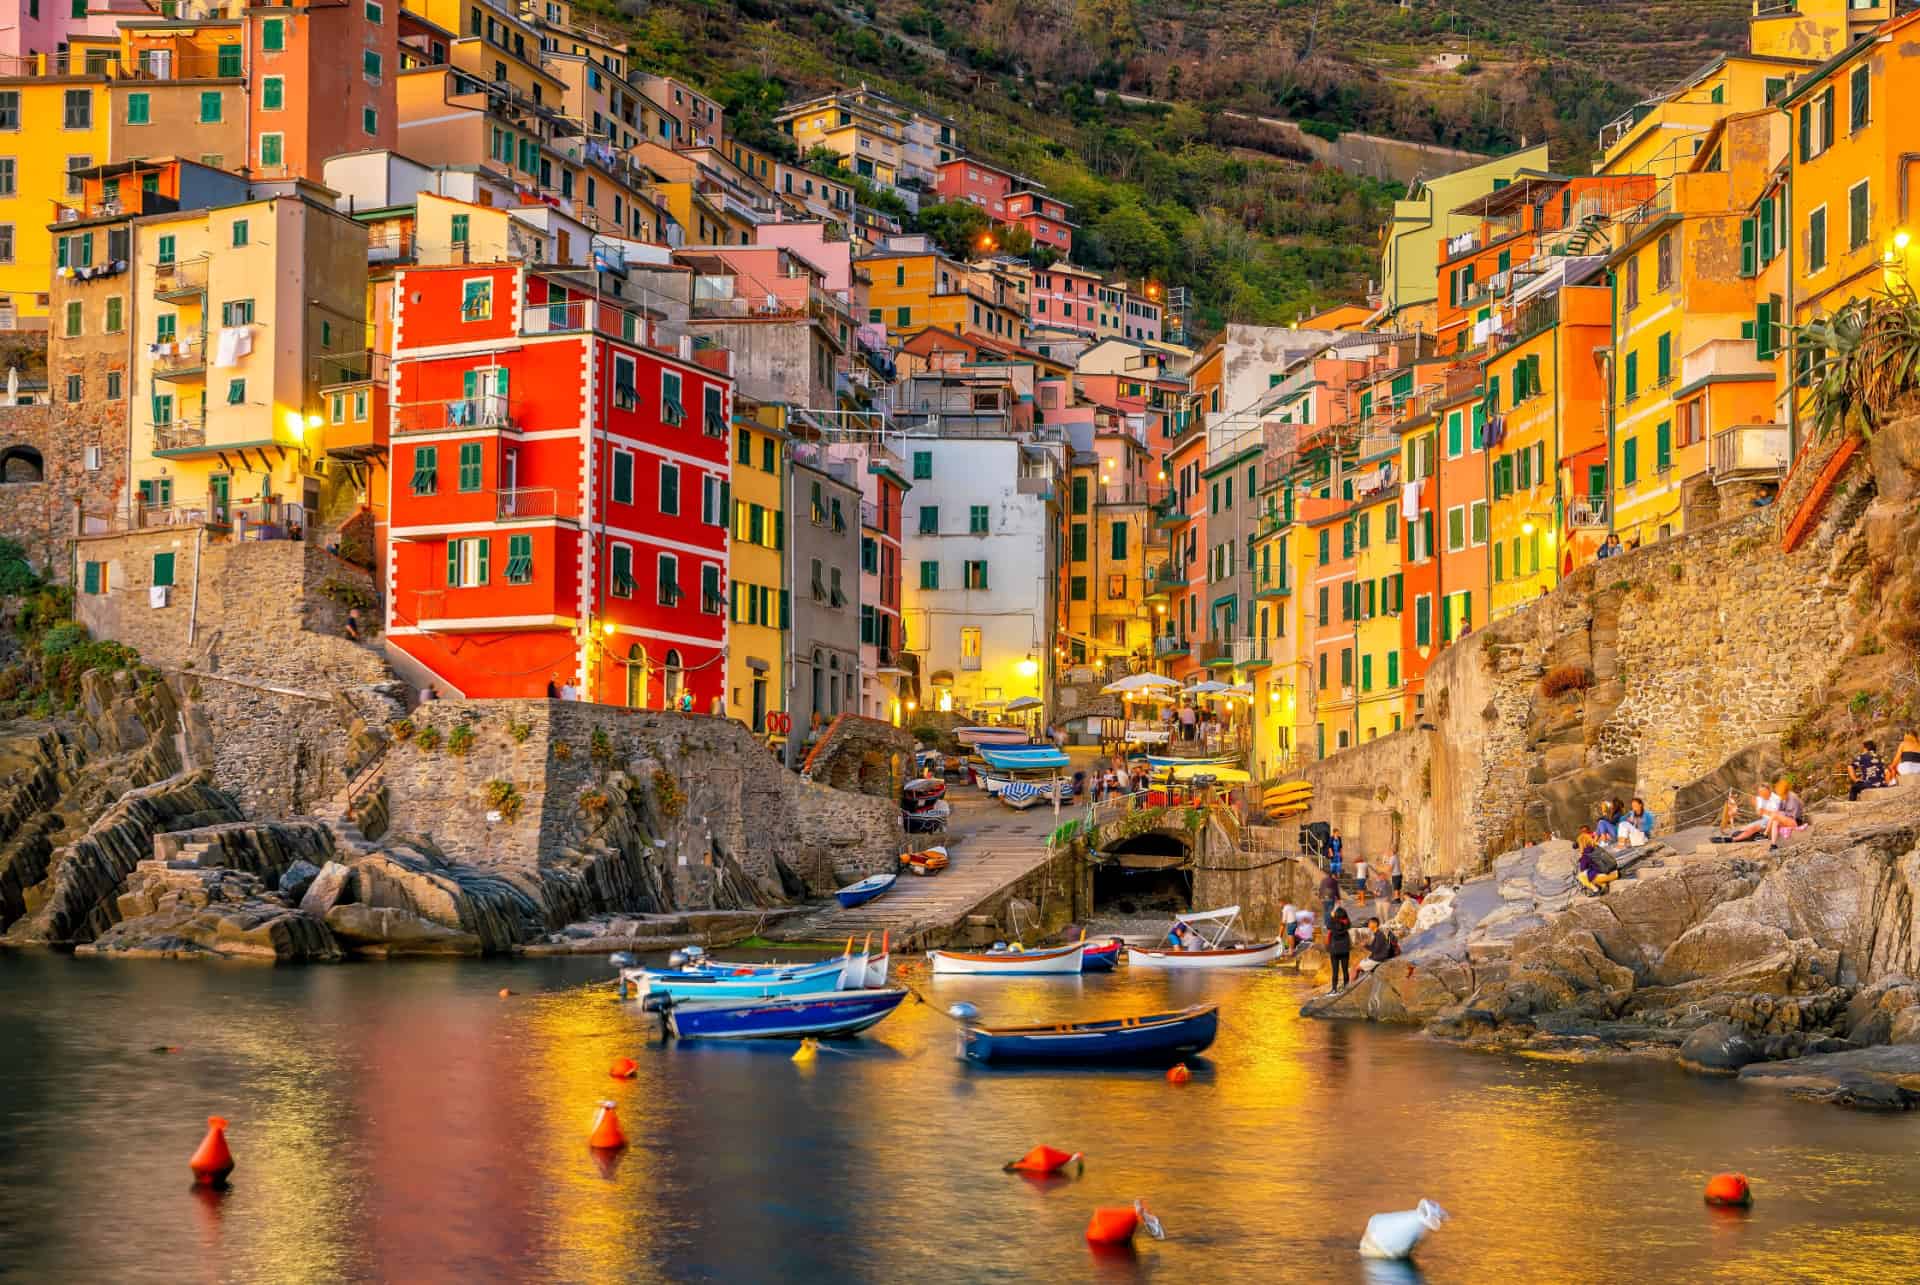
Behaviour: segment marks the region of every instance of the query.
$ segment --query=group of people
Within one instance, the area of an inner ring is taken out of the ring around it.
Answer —
[[[1595,819],[1585,832],[1597,843],[1607,848],[1623,850],[1644,845],[1652,839],[1657,822],[1656,815],[1647,808],[1642,798],[1634,796],[1628,805],[1616,798],[1598,805]]]
[[[1731,789],[1722,810],[1719,827],[1721,834],[1714,837],[1713,842],[1739,843],[1757,840],[1763,837],[1774,847],[1808,824],[1804,802],[1794,789],[1791,778],[1782,775],[1771,786],[1763,779],[1757,786],[1752,802],[1755,818],[1751,823],[1737,828],[1738,797]]]
[[[1344,842],[1340,830],[1332,829],[1322,849],[1326,864],[1316,891],[1321,905],[1319,916],[1310,908],[1285,905],[1282,916],[1290,953],[1296,953],[1314,942],[1319,925],[1324,923],[1331,973],[1331,989],[1336,992],[1352,980],[1351,959],[1357,944],[1364,953],[1357,970],[1362,975],[1401,953],[1398,938],[1382,917],[1404,894],[1404,867],[1397,849],[1380,859],[1357,858],[1353,868],[1354,886],[1359,902],[1376,901],[1380,913],[1367,917],[1363,935],[1357,943],[1353,919],[1342,901],[1344,894]]]
[[[1863,741],[1863,750],[1847,766],[1849,782],[1849,801],[1857,801],[1863,790],[1896,786],[1909,778],[1920,780],[1920,733],[1910,729],[1903,737],[1896,750],[1894,763],[1889,764],[1880,756],[1875,740]]]
[[[1352,980],[1351,958],[1356,942],[1352,920],[1344,905],[1335,905],[1327,915],[1327,948],[1330,971],[1330,992],[1337,992]],[[1400,954],[1399,938],[1376,916],[1370,916],[1366,921],[1364,938],[1360,943],[1366,954],[1357,966],[1362,976]],[[1291,916],[1287,926],[1291,941],[1291,951],[1296,953],[1312,942],[1315,930],[1314,914],[1310,909],[1289,907],[1283,913],[1283,917]]]

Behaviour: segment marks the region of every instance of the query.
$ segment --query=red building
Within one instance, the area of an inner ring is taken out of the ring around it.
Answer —
[[[943,201],[968,201],[980,207],[995,224],[1024,227],[1036,244],[1053,248],[1065,257],[1071,253],[1073,223],[1069,222],[1067,204],[1046,194],[1044,187],[1034,181],[969,157],[958,157],[938,166],[936,189]]]
[[[674,706],[685,691],[702,713],[724,698],[728,560],[730,357],[722,352],[670,353],[657,346],[651,319],[596,294],[591,275],[503,265],[404,268],[394,283],[388,635],[454,693],[475,697],[541,696],[550,684],[575,687],[581,699],[655,709]]]

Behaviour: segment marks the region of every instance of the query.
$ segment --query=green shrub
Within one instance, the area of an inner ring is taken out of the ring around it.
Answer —
[[[26,595],[39,587],[41,583],[40,578],[33,568],[23,547],[13,539],[0,537],[0,596],[18,597]]]
[[[423,752],[431,753],[438,749],[442,739],[441,733],[435,728],[429,726],[418,731],[413,738],[414,745]]]
[[[1547,698],[1555,698],[1568,692],[1585,690],[1591,685],[1592,677],[1584,667],[1575,665],[1563,665],[1547,672],[1540,681],[1540,693]]]
[[[463,722],[451,730],[447,738],[447,748],[450,753],[458,757],[464,757],[470,752],[475,740],[475,734],[471,725]]]

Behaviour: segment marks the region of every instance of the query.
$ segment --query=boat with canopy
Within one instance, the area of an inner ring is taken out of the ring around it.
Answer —
[[[1145,948],[1130,945],[1127,952],[1129,965],[1134,968],[1154,968],[1183,970],[1258,967],[1274,962],[1284,947],[1279,939],[1249,943],[1233,939],[1241,908],[1235,905],[1214,910],[1186,912],[1174,917],[1161,946]],[[1201,941],[1198,947],[1186,948],[1170,944],[1183,926]]]

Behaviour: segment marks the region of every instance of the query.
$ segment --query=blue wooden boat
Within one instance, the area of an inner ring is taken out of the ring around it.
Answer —
[[[1123,943],[1118,937],[1107,942],[1088,945],[1082,955],[1082,972],[1107,972],[1116,971]]]
[[[819,964],[799,967],[774,973],[722,974],[706,970],[678,971],[626,970],[621,976],[642,996],[665,994],[681,999],[750,999],[830,993],[841,990],[850,980],[857,987],[862,980],[847,978],[849,960],[837,957]],[[864,973],[864,960],[856,967]]]
[[[1173,1012],[1086,1022],[992,1028],[966,1024],[961,1031],[961,1054],[968,1060],[983,1063],[1035,1063],[1112,1065],[1170,1063],[1195,1055],[1210,1047],[1218,1028],[1218,1005],[1200,1005]]]
[[[872,1026],[893,1012],[909,992],[903,988],[849,991],[822,995],[728,1001],[710,1001],[671,999],[660,1005],[669,1030],[680,1039],[732,1039],[826,1037],[849,1035]]]
[[[842,907],[851,909],[879,897],[890,889],[896,881],[898,872],[886,872],[873,875],[836,891],[835,896]]]

